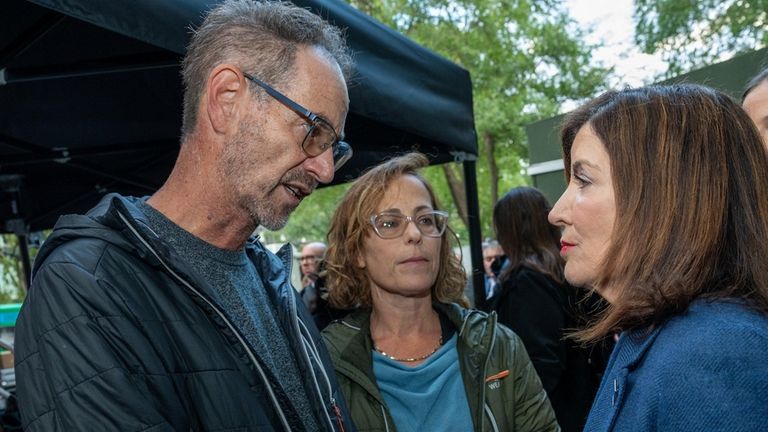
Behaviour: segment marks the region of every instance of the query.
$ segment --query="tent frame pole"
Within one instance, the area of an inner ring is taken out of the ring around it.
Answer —
[[[480,213],[478,197],[478,191],[476,173],[476,160],[466,160],[462,162],[464,174],[469,236],[469,241],[471,264],[472,270],[470,276],[472,283],[475,305],[476,309],[487,310],[487,306],[485,297],[484,273],[481,242],[482,244]]]
[[[28,291],[31,284],[31,261],[29,252],[28,241],[28,236],[23,234],[17,234],[18,243],[19,247],[22,267],[24,285],[23,286],[23,292],[25,296]]]

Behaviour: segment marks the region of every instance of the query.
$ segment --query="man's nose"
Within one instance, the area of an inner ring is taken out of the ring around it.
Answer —
[[[333,180],[335,169],[334,171],[333,152],[331,148],[317,156],[313,157],[309,157],[304,161],[304,165],[307,172],[311,173],[317,180],[319,182],[325,184],[329,183]]]

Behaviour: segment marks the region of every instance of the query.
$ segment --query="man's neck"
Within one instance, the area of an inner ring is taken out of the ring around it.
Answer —
[[[162,189],[148,199],[147,203],[183,229],[201,239],[222,249],[235,250],[242,249],[247,240],[256,228],[250,219],[236,214],[221,207],[210,206],[210,202],[195,196],[195,194],[165,194]]]
[[[178,161],[165,184],[146,202],[183,229],[201,239],[222,249],[241,250],[256,227],[253,220],[245,209],[240,208],[229,201],[227,191],[221,186],[223,182],[215,181],[217,174],[211,166],[199,161],[205,158],[190,151],[188,146],[182,146]]]

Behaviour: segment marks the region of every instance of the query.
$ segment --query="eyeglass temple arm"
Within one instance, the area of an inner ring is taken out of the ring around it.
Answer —
[[[271,96],[309,120],[313,122],[317,120],[318,116],[309,110],[303,107],[297,103],[289,99],[281,93],[264,82],[244,72],[242,73],[245,77],[261,87]]]

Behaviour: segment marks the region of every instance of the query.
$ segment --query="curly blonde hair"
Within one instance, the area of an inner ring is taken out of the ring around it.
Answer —
[[[388,160],[372,168],[356,180],[347,192],[333,215],[327,238],[328,246],[326,257],[326,282],[329,289],[329,300],[332,306],[345,309],[371,306],[370,282],[366,270],[356,265],[356,259],[362,250],[364,238],[375,234],[368,218],[376,212],[376,207],[393,181],[401,176],[410,175],[419,179],[428,191],[435,211],[440,208],[433,190],[429,183],[419,174],[418,170],[428,165],[427,157],[419,153],[410,153]],[[455,233],[448,227],[443,235],[440,250],[440,265],[435,283],[432,289],[432,299],[442,303],[456,302],[466,306],[463,292],[466,281],[466,276],[460,260],[453,254],[451,238],[456,239]]]

